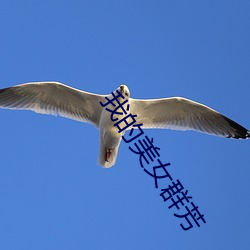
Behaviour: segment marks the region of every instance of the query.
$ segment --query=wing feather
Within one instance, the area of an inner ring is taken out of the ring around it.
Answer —
[[[33,82],[15,86],[10,88],[0,89],[0,107],[2,108],[24,110],[31,110],[39,113],[46,114],[57,115],[84,122],[88,122],[98,127],[102,108],[99,102],[105,102],[105,95],[99,95],[75,89],[57,82]]]
[[[131,106],[131,113],[138,115],[136,119],[137,123],[143,123],[143,128],[163,128],[177,130],[193,130],[225,137],[240,138],[244,138],[250,137],[250,133],[248,130],[232,120],[212,109],[204,105],[194,101],[180,97],[174,97],[170,98],[144,100],[134,99],[130,98]]]

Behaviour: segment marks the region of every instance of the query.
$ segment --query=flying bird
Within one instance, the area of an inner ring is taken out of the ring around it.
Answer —
[[[114,111],[114,105],[111,103],[104,108],[100,103],[104,104],[109,100],[113,98],[112,94],[106,95],[101,95],[87,92],[76,89],[58,82],[33,82],[17,85],[12,87],[0,89],[0,107],[8,109],[29,110],[44,114],[58,115],[75,120],[92,124],[100,130],[100,145],[98,163],[101,167],[110,168],[115,164],[122,137],[125,132],[119,133],[110,117],[112,114],[105,109],[108,108]],[[153,128],[157,128],[179,130],[193,130],[214,135],[228,138],[245,139],[250,137],[250,131],[232,120],[212,109],[200,103],[181,97],[176,97],[157,99],[136,99],[130,98],[130,91],[126,85],[120,85],[116,90],[120,92],[129,105],[131,114],[136,115],[136,124],[143,124],[143,129]],[[114,119],[118,118],[118,114],[114,114]]]

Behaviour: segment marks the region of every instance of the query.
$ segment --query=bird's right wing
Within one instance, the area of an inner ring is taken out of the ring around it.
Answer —
[[[40,113],[45,114],[58,115],[80,121],[91,123],[98,127],[100,117],[102,110],[100,103],[105,101],[105,95],[98,95],[78,90],[57,82],[34,82],[19,85],[3,89],[0,89],[0,107],[2,108],[24,110],[31,110]]]

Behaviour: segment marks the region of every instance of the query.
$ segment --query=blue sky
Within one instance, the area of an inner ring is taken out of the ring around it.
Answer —
[[[92,126],[63,118],[43,115],[25,111],[0,110],[1,123],[0,158],[0,249],[16,249],[34,250],[47,249],[175,249],[248,249],[250,243],[249,184],[250,169],[249,164],[250,141],[231,140],[194,132],[185,132],[161,130],[146,130],[147,134],[161,150],[161,160],[172,164],[168,169],[174,180],[179,179],[192,197],[207,222],[186,232],[181,229],[179,219],[172,215],[178,210],[169,209],[155,188],[153,179],[142,171],[137,156],[128,150],[128,144],[122,143],[115,168],[103,169],[97,165],[99,142],[98,130]],[[217,110],[246,127],[250,129],[249,98],[250,49],[249,45],[250,1],[109,1],[20,1],[14,0],[0,2],[0,88],[32,81],[58,81],[86,91],[103,94],[109,94],[122,83],[127,84],[133,98],[153,98],[181,96],[203,103]]]

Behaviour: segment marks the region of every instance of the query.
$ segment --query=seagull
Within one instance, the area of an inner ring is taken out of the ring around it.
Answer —
[[[79,121],[89,123],[93,125],[100,130],[100,145],[98,161],[98,165],[107,168],[114,166],[117,156],[122,137],[126,131],[119,133],[111,118],[111,113],[106,109],[114,110],[114,106],[111,102],[105,107],[100,103],[104,104],[115,96],[111,94],[107,95],[103,95],[91,93],[76,89],[58,82],[32,82],[22,84],[7,88],[0,89],[0,108],[23,110],[31,110],[43,114],[57,115]],[[200,103],[181,97],[176,97],[156,99],[136,99],[130,98],[130,93],[129,88],[123,84],[116,89],[122,96],[122,101],[126,100],[129,105],[131,114],[136,115],[136,124],[143,124],[143,129],[156,128],[178,130],[193,130],[227,138],[246,139],[250,137],[250,131],[232,120],[212,109]],[[120,115],[114,114],[114,120],[118,119]]]

